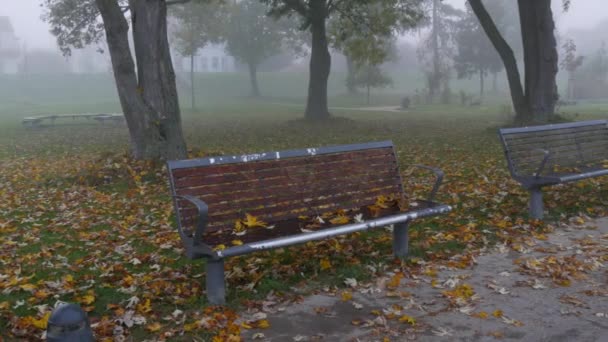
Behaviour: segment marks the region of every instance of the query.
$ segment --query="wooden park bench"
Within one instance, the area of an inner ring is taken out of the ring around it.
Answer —
[[[91,119],[95,120],[103,124],[108,121],[116,124],[124,122],[125,118],[122,114],[110,113],[84,113],[80,114],[60,114],[46,115],[27,117],[22,119],[22,124],[27,127],[42,127],[44,122],[47,121],[54,125],[57,119],[70,119],[75,120],[80,118]]]
[[[424,166],[418,166],[434,172],[437,178],[429,199],[407,203],[392,141],[243,155],[215,157],[167,162],[179,232],[188,258],[207,258],[206,274],[206,289],[209,303],[220,304],[225,302],[224,258],[313,241],[394,224],[393,235],[393,249],[396,256],[406,256],[408,247],[407,227],[409,221],[418,218],[446,213],[452,208],[432,201],[444,176],[440,170]],[[346,219],[347,223],[331,224],[318,218],[339,210],[351,217],[359,213],[359,219]],[[266,222],[257,227],[244,227],[258,220]],[[312,217],[317,224],[303,221],[303,217]],[[233,240],[240,240],[236,246]]]
[[[514,179],[521,183],[531,194],[529,208],[531,218],[542,219],[544,213],[542,195],[542,188],[548,186],[580,180],[604,175],[608,175],[608,120],[589,121],[518,128],[499,129],[499,133],[504,149],[510,172]]]

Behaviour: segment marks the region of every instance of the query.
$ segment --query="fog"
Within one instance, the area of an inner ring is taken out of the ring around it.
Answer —
[[[40,6],[41,0],[0,0],[0,16],[10,16],[16,34],[19,38],[22,46],[24,45],[28,48],[54,48],[56,45],[53,37],[48,31],[48,27],[46,23],[42,22],[40,18],[43,12]],[[603,19],[607,19],[608,15],[606,9],[608,6],[604,0],[577,0],[573,1],[570,11],[565,13],[560,9],[561,1],[554,0],[555,14],[559,32],[567,35],[569,30],[576,29],[590,29],[597,25]],[[449,3],[459,7],[464,7],[465,0],[445,0]],[[502,1],[512,1],[515,5],[515,0],[499,0]]]

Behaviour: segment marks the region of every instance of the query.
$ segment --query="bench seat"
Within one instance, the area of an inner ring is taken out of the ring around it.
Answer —
[[[541,188],[548,186],[608,175],[608,120],[594,120],[569,123],[534,126],[530,127],[500,129],[499,134],[504,150],[510,172],[513,178],[522,184],[531,193],[530,206],[530,216],[542,220],[544,213]]]

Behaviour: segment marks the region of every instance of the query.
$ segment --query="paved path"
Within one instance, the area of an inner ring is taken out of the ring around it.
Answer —
[[[395,112],[406,113],[409,111],[400,108],[399,106],[376,106],[372,107],[328,107],[329,110],[333,110],[356,111],[362,111],[383,112]],[[279,106],[294,107],[300,107],[302,108],[306,105],[302,104],[291,103],[273,102],[268,103]]]
[[[271,325],[269,329],[245,331],[245,340],[254,338],[265,341],[382,341],[386,337],[391,341],[511,341],[608,341],[608,218],[586,224],[557,227],[546,239],[541,236],[513,249],[502,246],[477,256],[475,266],[462,269],[444,267],[427,269],[424,275],[399,277],[389,275],[371,284],[353,284],[349,292],[331,291],[310,296],[297,303],[277,304],[270,303],[264,313],[258,313],[258,318],[266,316]],[[414,319],[414,324],[407,323],[410,317]]]

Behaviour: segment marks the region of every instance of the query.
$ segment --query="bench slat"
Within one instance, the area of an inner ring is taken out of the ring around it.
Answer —
[[[548,137],[563,134],[582,132],[587,132],[605,129],[607,128],[608,124],[605,120],[596,124],[577,127],[553,128],[548,128],[541,130],[536,130],[527,132],[523,132],[509,133],[508,130],[500,130],[504,138],[508,137],[512,139],[522,138],[523,139],[534,137],[539,137],[546,136]]]
[[[395,158],[390,155],[381,155],[357,160],[346,159],[325,164],[321,163],[314,163],[292,166],[284,168],[277,167],[264,169],[259,171],[248,171],[227,173],[209,174],[201,174],[179,179],[174,182],[177,189],[186,189],[194,187],[200,188],[205,186],[214,187],[215,189],[224,190],[219,188],[230,185],[239,184],[244,187],[267,179],[275,179],[277,180],[294,178],[306,175],[331,173],[337,170],[351,169],[354,171],[358,170],[366,166],[371,169],[380,168],[391,163]]]
[[[507,142],[510,150],[518,148],[525,148],[525,146],[540,144],[546,144],[550,145],[555,144],[560,144],[560,142],[577,140],[590,141],[605,140],[608,135],[608,129],[589,132],[586,134],[582,132],[576,133],[566,133],[562,135],[553,135],[546,137],[542,137],[535,136],[533,137],[514,139],[508,136],[504,138]]]

